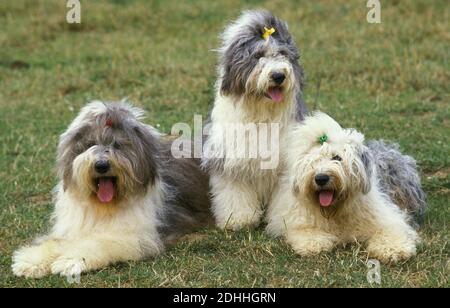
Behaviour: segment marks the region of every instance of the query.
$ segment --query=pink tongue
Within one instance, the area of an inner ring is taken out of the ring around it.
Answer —
[[[98,199],[103,203],[107,203],[111,201],[113,199],[114,195],[114,184],[111,178],[100,178],[99,181],[97,195]]]
[[[281,89],[276,87],[272,88],[271,87],[268,91],[268,94],[273,101],[277,103],[281,102],[283,98],[283,93]]]
[[[333,199],[333,192],[331,191],[321,191],[319,194],[319,201],[322,207],[327,207],[332,203]]]

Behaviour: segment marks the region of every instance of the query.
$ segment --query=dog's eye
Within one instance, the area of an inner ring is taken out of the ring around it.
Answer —
[[[342,161],[342,158],[338,155],[336,155],[332,157],[332,160],[341,161]]]

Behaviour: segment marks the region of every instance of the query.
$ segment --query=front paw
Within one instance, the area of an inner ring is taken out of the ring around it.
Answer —
[[[407,233],[404,234],[400,233],[391,232],[389,233],[381,233],[374,236],[370,239],[367,246],[367,250],[370,256],[378,259],[382,262],[386,263],[393,262],[397,262],[401,261],[406,260],[416,255],[416,245],[420,242],[420,238],[418,236],[415,232]]]
[[[291,246],[297,254],[304,256],[311,256],[319,254],[319,253],[331,251],[335,245],[338,239],[334,236],[330,234],[323,233],[311,234],[304,234],[300,232],[296,232],[287,235],[287,241]]]
[[[40,246],[32,246],[30,247],[25,247],[20,249],[14,253],[12,261],[12,270],[15,275],[20,277],[33,278],[41,278],[51,273],[49,265],[51,260],[45,253]]]
[[[75,277],[80,275],[87,270],[86,263],[84,259],[73,258],[67,257],[62,256],[55,260],[51,265],[51,270],[52,274],[59,274],[62,276],[71,277]]]
[[[226,220],[225,218],[216,220],[218,228],[236,231],[246,228],[252,228],[257,226],[260,222],[262,214],[259,212],[255,211],[250,213],[232,213]]]
[[[370,242],[367,249],[370,256],[379,260],[384,263],[397,262],[406,260],[416,255],[416,248],[415,243],[405,243],[396,245],[374,242]]]

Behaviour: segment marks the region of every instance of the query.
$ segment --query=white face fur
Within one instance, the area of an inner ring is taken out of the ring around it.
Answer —
[[[125,104],[110,104],[98,102],[93,102],[83,108],[81,112],[61,137],[58,149],[58,166],[60,179],[63,183],[64,190],[69,190],[77,194],[80,199],[86,199],[92,202],[102,203],[119,204],[122,200],[140,193],[145,193],[149,185],[154,183],[156,175],[156,142],[151,130],[140,121],[142,111]]]
[[[303,83],[303,71],[298,62],[300,55],[288,30],[287,24],[265,11],[245,12],[233,23],[228,26],[222,36],[222,45],[219,51],[219,62],[220,88],[221,94],[225,96],[244,97],[246,101],[271,103],[276,106],[288,101],[293,101],[300,94]],[[266,29],[274,30],[271,34],[266,37]]]
[[[296,127],[288,138],[291,149],[288,154],[288,166],[294,194],[299,198],[308,200],[307,204],[313,204],[326,212],[335,210],[354,194],[361,193],[367,193],[370,189],[371,165],[366,148],[363,144],[364,136],[352,129],[343,129],[330,117],[322,113],[318,113],[313,116],[306,118],[304,122]]]
[[[266,98],[269,102],[280,103],[287,99],[291,99],[295,83],[295,78],[292,65],[284,54],[276,50],[270,48],[264,53],[258,55],[258,61],[251,73],[246,83],[246,93],[252,93],[257,95],[257,96]],[[280,76],[284,80],[281,82],[277,81],[277,76]]]

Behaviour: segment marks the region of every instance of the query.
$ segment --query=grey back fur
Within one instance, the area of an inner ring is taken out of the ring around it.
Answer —
[[[171,140],[160,140],[159,157],[161,179],[166,188],[165,208],[160,219],[163,223],[158,230],[165,240],[166,243],[172,243],[182,235],[197,230],[197,229],[213,225],[214,221],[211,210],[209,187],[209,178],[206,172],[200,168],[200,160],[192,158],[174,158],[170,152]]]
[[[145,194],[148,187],[154,186],[157,180],[163,183],[164,191],[164,208],[160,213],[158,230],[166,243],[171,243],[180,236],[214,223],[210,209],[209,182],[208,174],[201,170],[197,159],[174,159],[171,153],[171,140],[154,132],[151,127],[141,122],[143,111],[126,103],[104,103],[103,113],[85,113],[77,123],[73,124],[66,133],[61,136],[58,148],[58,157],[57,162],[60,179],[64,182],[65,189],[72,184],[72,162],[81,154],[93,146],[102,147],[129,162],[132,167],[128,180],[134,184],[127,186],[127,195]],[[111,129],[104,129],[106,120],[111,121]]]
[[[417,168],[416,162],[412,157],[401,153],[397,144],[391,144],[387,143],[382,140],[373,140],[368,142],[368,147],[371,153],[382,189],[400,208],[408,213],[414,218],[417,223],[421,223],[426,209],[426,195],[422,189],[419,174]]]

